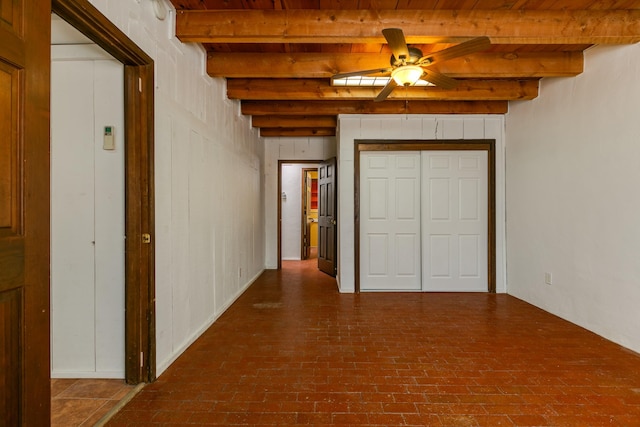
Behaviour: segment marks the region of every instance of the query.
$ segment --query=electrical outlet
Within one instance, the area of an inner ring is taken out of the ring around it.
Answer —
[[[545,283],[549,285],[552,285],[553,282],[552,273],[548,272],[545,272],[544,277]]]

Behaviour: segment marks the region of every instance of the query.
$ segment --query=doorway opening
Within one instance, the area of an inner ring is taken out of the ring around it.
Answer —
[[[52,13],[51,66],[51,324],[51,378],[110,378],[125,380],[125,263],[124,142],[122,135],[124,127],[124,66],[56,15]]]
[[[279,169],[278,192],[280,196],[278,206],[279,229],[278,236],[278,268],[281,268],[281,261],[299,261],[309,259],[312,251],[317,255],[317,219],[318,209],[317,186],[317,175],[318,167],[321,161],[292,161],[290,162],[280,162]],[[315,182],[314,195],[310,193]],[[316,238],[311,238],[313,232]]]
[[[317,266],[321,271],[334,277],[337,275],[337,162],[335,157],[327,160],[292,160],[278,160],[278,182],[277,191],[278,203],[277,257],[278,269],[282,269],[282,260],[305,260],[305,243],[308,247],[307,253],[311,254],[313,250],[311,246],[313,229],[317,229]],[[313,171],[317,171],[314,179]],[[306,201],[303,196],[308,194]],[[305,177],[308,181],[308,191]]]
[[[88,0],[51,0],[52,11],[123,65],[123,79],[124,121],[122,133],[124,152],[124,217],[125,245],[124,278],[125,283],[124,296],[125,317],[124,374],[127,383],[134,384],[155,380],[155,304],[154,247],[153,241],[154,227],[153,171],[154,87],[154,64],[151,58],[93,6]]]

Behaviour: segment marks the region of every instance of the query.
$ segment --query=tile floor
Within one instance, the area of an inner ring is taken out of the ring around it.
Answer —
[[[259,426],[306,425],[329,426],[640,426],[640,356],[508,295],[394,293],[338,294],[334,279],[316,271],[311,262],[298,269],[298,263],[284,262],[282,271],[268,271],[153,384],[148,385],[113,418],[108,426],[248,425]]]
[[[99,379],[51,379],[52,406],[51,411],[51,427],[60,427],[93,426],[136,386],[127,385],[123,380]]]

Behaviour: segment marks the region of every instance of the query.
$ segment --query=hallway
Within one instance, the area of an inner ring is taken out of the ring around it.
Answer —
[[[108,426],[248,425],[495,426],[640,426],[640,356],[510,296],[489,294],[338,294],[334,279],[317,271],[314,260],[303,262],[284,262],[282,271],[267,270],[223,316],[152,384],[148,385],[112,419]]]

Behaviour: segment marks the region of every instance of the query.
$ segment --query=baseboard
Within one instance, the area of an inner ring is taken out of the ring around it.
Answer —
[[[52,370],[50,375],[52,379],[121,379],[125,380],[125,375],[124,371],[120,372],[120,371],[115,372],[111,371],[102,372],[98,371],[68,371]]]

